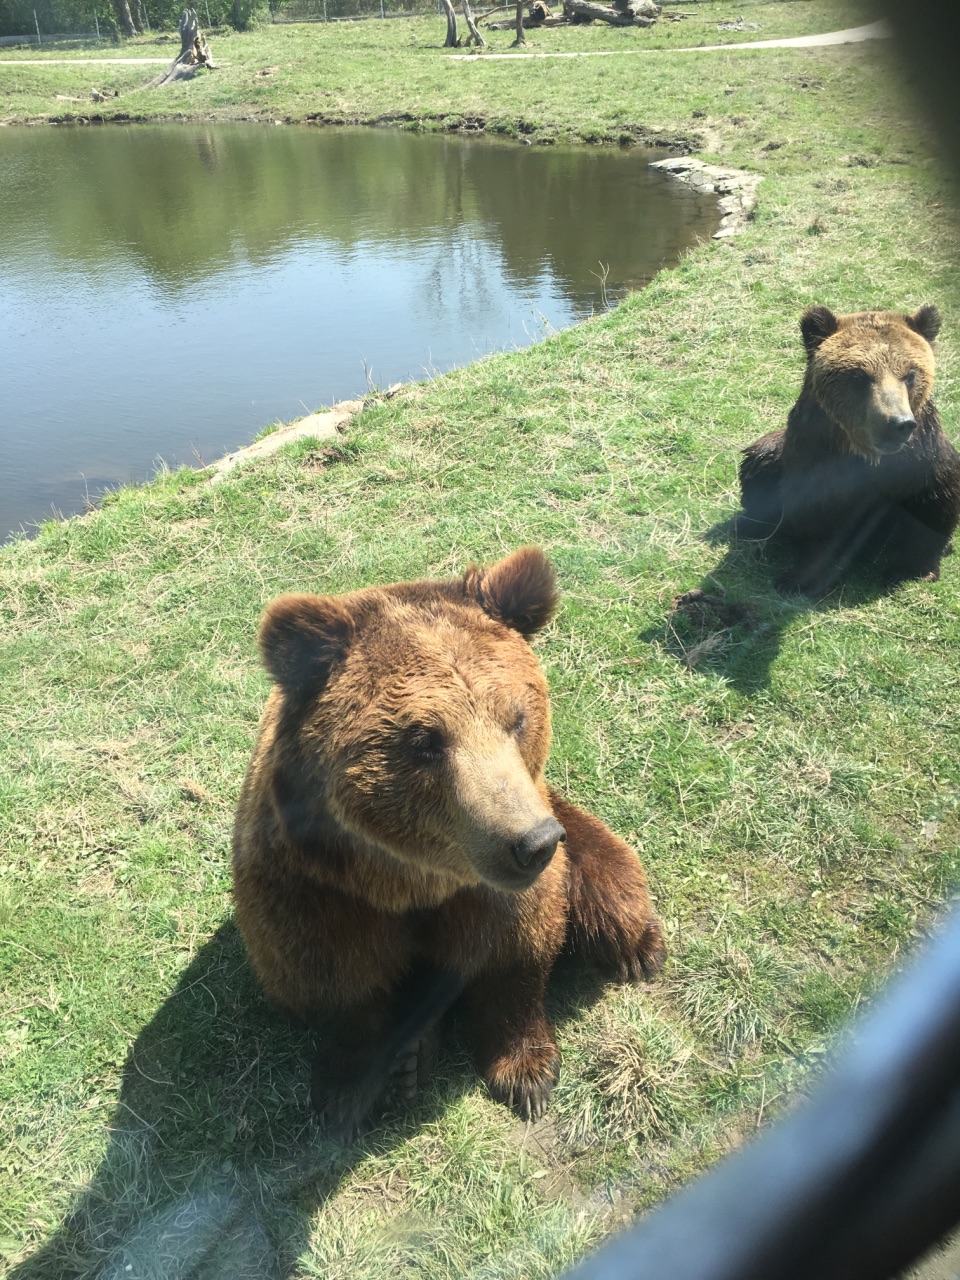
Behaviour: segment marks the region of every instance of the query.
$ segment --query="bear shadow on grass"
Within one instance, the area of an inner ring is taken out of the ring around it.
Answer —
[[[796,551],[785,538],[750,539],[737,532],[737,513],[700,534],[701,540],[726,552],[696,586],[675,597],[665,620],[640,633],[644,642],[658,643],[692,671],[720,674],[738,691],[749,696],[769,685],[772,665],[780,651],[785,631],[802,615],[858,607],[889,593],[878,565],[853,563],[838,565],[833,585],[819,598],[781,594],[774,584],[795,563]]]
[[[368,1121],[354,1143],[340,1144],[321,1137],[308,1103],[313,1037],[270,1006],[255,985],[239,932],[232,921],[222,925],[198,951],[173,991],[139,1035],[127,1055],[118,1102],[109,1125],[109,1144],[99,1167],[51,1239],[9,1272],[10,1280],[278,1280],[291,1276],[309,1241],[311,1218],[363,1158],[398,1146],[480,1081],[465,1045],[464,1029],[457,1013],[443,1024],[443,1048],[429,1082],[414,1103]],[[592,968],[563,959],[551,980],[549,1012],[561,1024],[598,999],[608,984]]]

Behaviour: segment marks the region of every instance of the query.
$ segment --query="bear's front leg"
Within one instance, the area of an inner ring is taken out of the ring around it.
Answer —
[[[553,1028],[547,1019],[544,1007],[544,994],[548,975],[523,966],[483,975],[470,989],[468,1002],[479,1067],[494,1098],[510,1107],[524,1120],[535,1121],[542,1117],[559,1074],[560,1057]]]
[[[410,975],[396,991],[378,993],[360,1005],[330,1013],[318,1022],[319,1044],[312,1071],[311,1100],[319,1121],[329,1136],[341,1141],[350,1139],[381,1098],[392,1096],[410,1102],[429,1070],[435,1051],[435,1024],[462,991],[462,979],[454,973],[425,967]]]
[[[786,596],[800,596],[808,598],[819,598],[829,592],[853,557],[844,553],[840,539],[833,538],[820,541],[809,540],[795,543],[798,555],[793,567],[778,578],[775,585],[779,593]]]
[[[887,589],[892,590],[903,582],[911,580],[935,581],[939,579],[941,558],[951,550],[950,534],[952,527],[942,529],[942,517],[929,502],[925,503],[918,499],[910,505],[906,504],[896,512],[886,546],[888,558],[884,576]]]
[[[594,816],[582,811],[551,790],[550,807],[567,832],[565,851],[569,865],[569,939],[574,950],[594,961],[611,977],[624,982],[651,979],[661,968],[667,955],[660,922],[653,909],[643,868],[635,852]]]

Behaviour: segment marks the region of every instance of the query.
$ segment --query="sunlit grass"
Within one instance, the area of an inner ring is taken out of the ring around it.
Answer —
[[[279,31],[221,41],[239,69],[279,61],[270,40],[345,41],[344,59],[305,69],[287,104],[336,93],[331,112],[475,111],[488,121],[536,114],[545,137],[595,127],[611,137],[624,120],[676,134],[703,130],[705,150],[763,173],[756,218],[732,244],[706,243],[608,316],[371,404],[321,466],[305,443],[211,485],[187,470],[117,492],[93,515],[59,524],[0,551],[0,825],[0,1254],[17,1280],[63,1280],[161,1257],[172,1241],[205,1275],[547,1276],[761,1124],[802,1085],[830,1035],[932,921],[958,874],[960,569],[948,558],[939,584],[909,584],[888,597],[867,574],[812,606],[782,600],[772,588],[777,557],[728,540],[739,447],[785,420],[802,376],[798,313],[814,300],[842,310],[936,302],[944,312],[938,404],[955,436],[960,291],[948,193],[876,47],[702,58],[694,82],[676,75],[679,60],[628,72],[614,59],[544,64],[543,74],[456,63],[399,53],[387,75],[377,31],[347,26],[317,34]],[[672,948],[667,973],[647,990],[586,991],[564,977],[553,996],[565,1064],[549,1119],[526,1129],[487,1098],[456,1036],[417,1107],[379,1120],[354,1148],[335,1148],[317,1135],[307,1105],[308,1035],[289,1028],[258,996],[232,926],[228,866],[232,812],[267,685],[256,658],[256,619],[281,590],[336,591],[385,580],[448,573],[531,541],[547,547],[557,567],[564,607],[538,646],[553,692],[555,736],[550,781],[599,814],[641,851]],[[696,585],[750,605],[755,624],[733,628],[691,669],[681,661],[672,600]],[[799,3],[763,6],[790,21],[851,26],[849,9]],[[32,73],[24,113],[47,111],[53,88]],[[213,76],[176,91],[212,93]],[[584,32],[583,47],[623,34]]]

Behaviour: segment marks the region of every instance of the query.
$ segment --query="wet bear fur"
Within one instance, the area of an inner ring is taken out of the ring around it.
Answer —
[[[960,513],[960,456],[944,435],[931,395],[935,365],[932,345],[942,322],[935,306],[923,306],[912,315],[875,311],[838,316],[822,305],[806,310],[799,324],[808,359],[803,387],[784,430],[771,432],[747,447],[740,468],[742,507],[736,530],[743,536],[762,538],[781,533],[796,547],[796,566],[777,583],[783,591],[812,595],[828,590],[852,561],[881,557],[888,587],[912,578],[936,580]]]
[[[268,996],[319,1032],[312,1091],[315,1108],[334,1135],[349,1135],[385,1092],[410,1092],[426,1066],[433,1027],[448,1005],[462,996],[479,1066],[493,1095],[527,1118],[541,1116],[558,1074],[559,1050],[543,1004],[548,977],[564,946],[590,957],[619,981],[639,980],[660,968],[666,952],[638,856],[599,821],[563,799],[543,781],[550,740],[550,706],[545,678],[528,640],[549,621],[557,602],[553,570],[540,550],[526,547],[485,569],[471,566],[459,580],[406,582],[333,597],[288,594],[268,607],[259,636],[263,660],[274,682],[236,814],[232,864],[237,918],[256,975]]]

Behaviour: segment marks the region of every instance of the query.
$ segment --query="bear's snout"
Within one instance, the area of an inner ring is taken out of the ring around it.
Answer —
[[[566,831],[553,817],[549,817],[530,829],[511,845],[510,852],[517,866],[524,870],[540,873],[552,859],[559,843],[566,840]]]
[[[893,433],[904,443],[908,440],[917,425],[916,419],[912,415],[899,415],[893,418],[890,423],[890,427]]]

